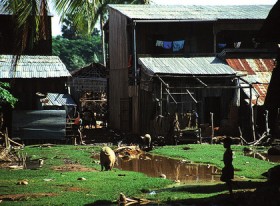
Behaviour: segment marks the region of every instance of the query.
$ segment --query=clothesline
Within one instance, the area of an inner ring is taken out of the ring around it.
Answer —
[[[184,48],[184,46],[185,40],[171,41],[167,41],[157,40],[156,42],[156,46],[161,47],[165,49],[170,49],[172,48],[174,52],[178,51]]]

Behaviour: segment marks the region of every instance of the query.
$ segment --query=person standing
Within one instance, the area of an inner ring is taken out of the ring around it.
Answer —
[[[80,114],[81,113],[77,112],[77,116],[74,120],[74,122],[72,126],[73,130],[74,140],[74,144],[77,145],[77,136],[79,136],[80,142],[80,144],[85,144],[83,140],[82,129],[82,117],[81,119]]]
[[[232,163],[233,159],[233,154],[231,149],[232,139],[229,137],[225,137],[223,141],[223,145],[226,150],[225,151],[223,157],[224,166],[222,170],[222,174],[220,180],[226,183],[227,186],[230,194],[231,196],[233,195],[232,186],[232,180],[234,177],[234,168]]]

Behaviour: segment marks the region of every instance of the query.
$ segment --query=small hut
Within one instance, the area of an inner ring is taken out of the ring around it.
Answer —
[[[97,121],[106,121],[105,118],[107,118],[107,85],[108,71],[105,66],[99,63],[92,63],[92,64],[74,71],[70,74],[73,76],[69,79],[70,93],[78,104],[79,109],[83,114],[84,112],[93,114]]]

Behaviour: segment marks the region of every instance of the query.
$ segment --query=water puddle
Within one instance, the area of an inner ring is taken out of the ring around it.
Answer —
[[[251,151],[249,152],[244,152],[244,155],[247,156],[255,158],[262,160],[271,162],[280,163],[280,156],[278,155],[268,155],[267,152],[263,151],[260,152],[256,151]]]
[[[16,169],[25,169],[36,170],[42,167],[43,163],[43,161],[42,159],[34,160],[27,159],[24,163],[22,162],[8,162],[2,163],[0,164],[0,168],[5,168],[18,170]]]
[[[171,180],[182,183],[195,183],[210,182],[219,181],[221,171],[216,168],[215,166],[202,164],[195,164],[184,161],[177,160],[160,156],[153,155],[145,153],[141,153],[137,158],[130,159],[128,160],[118,157],[118,163],[115,167],[123,170],[139,172],[143,173],[151,177],[165,177]],[[99,155],[97,158],[99,159]]]

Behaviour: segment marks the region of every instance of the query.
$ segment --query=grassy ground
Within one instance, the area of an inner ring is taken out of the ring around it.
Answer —
[[[19,153],[26,154],[33,160],[44,159],[44,163],[43,167],[32,170],[20,170],[0,169],[0,199],[2,199],[1,205],[74,205],[112,205],[118,198],[121,192],[127,196],[147,199],[151,201],[156,205],[160,203],[173,205],[178,203],[183,204],[210,205],[215,203],[223,205],[235,205],[236,201],[240,201],[245,194],[249,198],[248,194],[254,194],[255,189],[264,185],[265,178],[261,174],[265,172],[270,168],[275,166],[275,164],[248,157],[242,155],[243,147],[239,146],[234,146],[235,157],[233,163],[236,170],[235,175],[247,177],[242,181],[239,181],[235,191],[236,199],[232,202],[228,202],[228,195],[224,184],[219,183],[213,184],[191,185],[176,185],[171,181],[159,178],[150,178],[143,174],[129,171],[123,171],[116,169],[112,171],[100,172],[100,166],[97,160],[92,160],[93,155],[99,153],[100,147],[96,146],[84,146],[56,145],[58,146],[45,147],[27,146]],[[181,145],[177,146],[168,146],[156,148],[153,153],[176,158],[191,160],[195,162],[202,162],[212,164],[221,168],[223,166],[222,159],[224,148],[220,145]],[[29,184],[23,185],[18,184],[21,180],[26,180]],[[85,180],[79,180],[79,178],[85,178]]]
[[[208,164],[213,164],[219,168],[223,168],[223,164],[222,157],[223,159],[223,154],[225,150],[222,145],[216,144],[212,145],[208,144],[189,144],[191,145],[186,145],[170,146],[160,147],[152,151],[153,153],[166,156],[199,162]],[[265,177],[261,175],[266,172],[270,168],[275,166],[275,163],[270,162],[266,161],[262,161],[256,158],[252,158],[248,156],[244,156],[244,146],[233,145],[232,148],[234,154],[234,158],[233,163],[235,169],[235,173],[237,176],[255,179],[262,179]],[[260,147],[253,148],[259,150],[263,150],[266,148]]]

